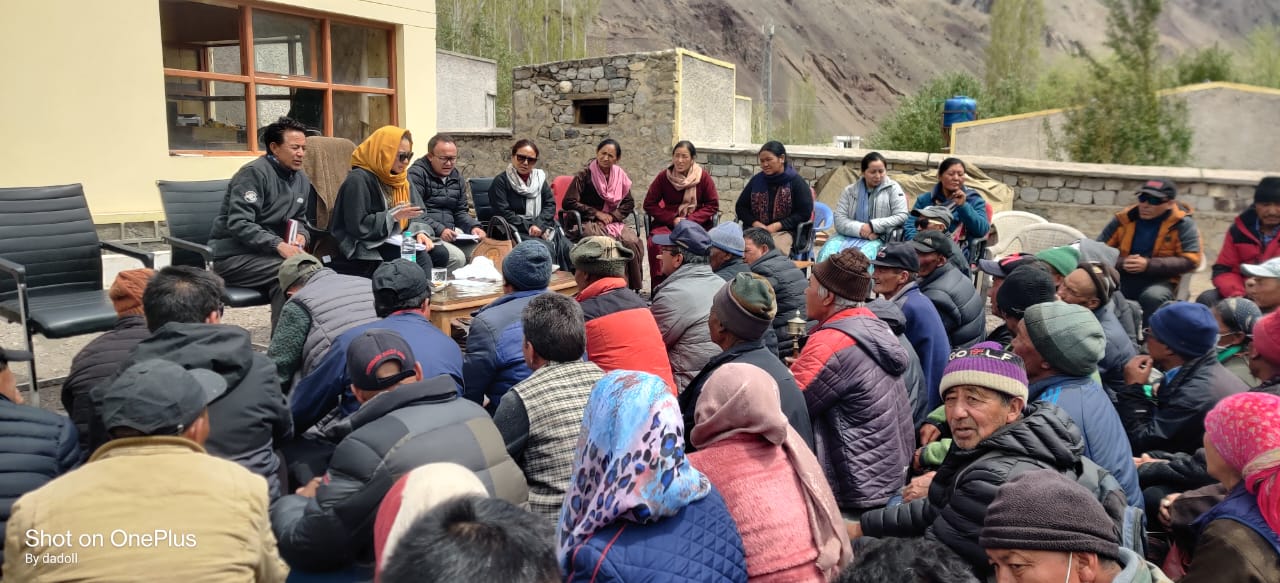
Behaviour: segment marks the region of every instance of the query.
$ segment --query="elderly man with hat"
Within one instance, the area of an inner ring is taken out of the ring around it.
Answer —
[[[1068,414],[1054,404],[1039,402],[1028,404],[1027,375],[1021,358],[1003,350],[995,343],[985,342],[953,352],[941,384],[947,423],[954,444],[928,487],[928,496],[901,505],[864,513],[859,524],[850,526],[850,536],[899,537],[929,536],[948,545],[981,573],[989,572],[988,559],[977,540],[988,508],[1000,487],[1013,477],[1031,469],[1051,469],[1075,478],[1082,463],[1083,445],[1080,432]]]
[[[977,291],[971,279],[951,262],[952,254],[950,237],[939,231],[922,231],[911,241],[918,255],[920,280],[919,285],[921,292],[933,302],[948,332],[949,343],[952,348],[966,347],[981,340],[985,332],[984,299]]]
[[[1137,349],[1114,311],[1112,296],[1115,292],[1118,275],[1109,263],[1082,262],[1078,268],[1068,273],[1057,286],[1057,294],[1060,301],[1084,307],[1093,314],[1101,326],[1106,339],[1104,354],[1098,362],[1098,371],[1104,387],[1112,396],[1124,387],[1124,367],[1137,353]]]
[[[353,340],[368,330],[392,330],[405,339],[417,354],[431,355],[420,363],[427,377],[446,375],[452,378],[459,394],[463,388],[462,355],[457,344],[429,321],[431,286],[426,274],[416,263],[401,258],[381,264],[372,275],[371,283],[375,313],[380,319],[351,328],[339,335],[320,362],[311,373],[301,379],[290,395],[290,405],[297,433],[301,433],[328,417],[345,417],[359,408],[352,396],[347,368],[347,349]]]
[[[978,261],[977,266],[981,272],[991,277],[991,282],[987,290],[987,297],[989,301],[992,315],[1004,320],[1004,314],[1000,309],[997,299],[999,291],[1008,275],[1021,266],[1040,262],[1033,255],[1022,253],[1015,253],[998,259],[982,259]],[[1007,348],[1013,337],[1013,331],[1007,323],[1002,323],[987,334],[985,340],[995,342]]]
[[[745,243],[741,226],[735,222],[728,222],[715,226],[708,232],[711,242],[711,247],[708,255],[709,263],[716,275],[727,281],[733,279],[736,274],[750,272],[750,266],[744,261]]]
[[[931,411],[942,404],[937,389],[950,352],[950,342],[944,325],[936,307],[920,290],[916,279],[919,268],[918,254],[910,241],[884,245],[871,263],[874,267],[873,277],[874,291],[882,297],[897,304],[905,316],[904,334],[915,348],[925,379],[926,409]]]
[[[230,580],[284,582],[290,569],[280,560],[268,516],[268,489],[266,481],[235,463],[206,454],[203,446],[212,431],[208,405],[226,393],[228,386],[222,375],[200,368],[187,369],[167,360],[149,359],[131,364],[108,385],[97,386],[92,392],[110,439],[81,467],[23,496],[14,506],[8,526],[5,577],[17,581],[130,581],[145,578],[185,581]],[[67,542],[48,536],[21,536],[17,533],[71,533]]]
[[[751,364],[767,372],[778,384],[782,409],[790,424],[813,450],[814,444],[812,427],[805,400],[790,370],[765,346],[763,338],[769,330],[776,311],[776,301],[772,288],[763,276],[749,272],[739,274],[722,285],[714,295],[707,322],[710,338],[722,351],[712,356],[702,369],[679,396],[686,434],[691,434],[696,423],[695,414],[697,403],[707,379],[721,366],[731,363]],[[686,452],[694,451],[692,445],[686,441]]]
[[[1018,325],[1011,349],[1025,363],[1029,384],[1028,400],[1052,403],[1066,411],[1080,428],[1084,442],[1084,454],[1111,473],[1123,488],[1129,505],[1142,508],[1143,498],[1125,431],[1111,399],[1094,377],[1103,354],[1106,341],[1102,328],[1094,316],[1084,307],[1056,301],[1051,301],[1030,306]]]
[[[660,247],[660,271],[666,278],[653,289],[650,308],[663,339],[674,378],[681,392],[713,356],[721,351],[710,338],[707,323],[713,297],[708,291],[723,286],[723,280],[712,272],[707,256],[711,246],[711,241],[706,231],[694,221],[681,221],[668,233],[654,235],[653,242]]]
[[[996,581],[1024,581],[1030,583],[1072,581],[1083,583],[1172,583],[1159,569],[1130,549],[1120,547],[1120,540],[1107,511],[1091,491],[1052,470],[1033,470],[1016,477],[1000,488],[987,512],[979,540],[994,570]]]
[[[652,373],[667,382],[673,395],[678,394],[662,334],[645,300],[627,287],[626,268],[634,253],[624,245],[608,236],[587,236],[571,249],[570,256],[575,268],[575,278],[579,292],[576,297],[584,312],[587,337],[587,358],[607,373],[614,370],[630,370]]]
[[[1246,264],[1241,266],[1242,273],[1248,276],[1247,285],[1247,295],[1259,308],[1265,314],[1273,313],[1280,305],[1280,257],[1270,259],[1260,265]]]
[[[484,408],[458,396],[456,380],[447,375],[426,376],[410,342],[392,329],[371,329],[360,332],[344,349],[347,378],[359,409],[349,417],[326,472],[271,506],[271,521],[283,557],[295,570],[324,571],[372,561],[374,516],[386,492],[404,475],[421,466],[441,462],[458,463],[475,473],[490,495],[518,505],[527,501],[527,488],[523,472],[507,454],[502,437]]]
[[[547,291],[552,272],[552,260],[548,246],[537,240],[526,240],[515,246],[502,262],[503,296],[474,313],[468,336],[463,366],[464,397],[484,406],[491,413],[497,410],[503,395],[513,386],[528,377],[533,372],[525,363],[522,351],[524,336],[520,314],[533,298]]]
[[[905,468],[910,464],[915,442],[912,412],[903,378],[911,359],[887,324],[864,306],[871,290],[870,261],[858,249],[846,249],[815,265],[805,295],[807,316],[818,323],[791,369],[804,394],[814,429],[817,453],[842,512],[851,517],[884,505],[905,483]]]
[[[272,335],[267,354],[275,362],[282,387],[287,392],[302,378],[311,373],[328,351],[333,339],[348,329],[377,320],[368,278],[338,273],[324,266],[318,258],[307,253],[298,253],[285,260],[280,267],[278,282],[287,299],[281,310],[279,320]]]
[[[148,281],[155,273],[153,269],[142,268],[122,271],[118,274],[107,292],[117,314],[116,324],[111,330],[94,339],[76,354],[72,361],[68,375],[62,387],[61,400],[64,409],[75,423],[79,433],[80,447],[88,449],[92,409],[89,393],[95,386],[109,379],[117,373],[121,364],[136,345],[150,335],[143,312],[142,297]]]
[[[1280,213],[1280,176],[1269,176],[1263,178],[1256,186],[1252,205],[1237,216],[1225,235],[1221,250],[1212,268],[1214,289],[1205,292],[1196,300],[1210,305],[1223,298],[1245,296],[1247,291],[1245,279],[1249,276],[1240,269],[1246,264],[1260,264],[1280,256]]]
[[[1033,305],[1056,300],[1056,289],[1048,269],[1042,262],[1037,261],[1019,265],[1010,272],[1000,285],[994,297],[993,306],[1003,319],[1011,337],[1016,335],[1018,325],[1024,316],[1027,309]]]
[[[1205,414],[1223,397],[1248,390],[1248,386],[1218,362],[1216,349],[1218,324],[1208,307],[1193,302],[1172,302],[1151,315],[1147,341],[1148,355],[1135,356],[1125,367],[1126,387],[1117,394],[1117,408],[1127,431],[1134,455],[1154,450],[1169,452],[1192,453],[1202,446]],[[1149,380],[1153,366],[1165,374],[1161,383],[1154,387]]]
[[[1136,193],[1138,203],[1118,212],[1096,239],[1118,249],[1120,257],[1116,266],[1121,274],[1120,287],[1126,297],[1136,299],[1142,306],[1145,322],[1166,302],[1175,299],[1175,290],[1181,278],[1187,276],[1198,267],[1203,258],[1201,238],[1190,208],[1176,202],[1177,188],[1172,181],[1165,179],[1151,179],[1143,183]]]
[[[1055,285],[1059,285],[1066,276],[1079,267],[1081,258],[1080,251],[1071,245],[1049,248],[1036,253],[1035,257],[1049,267],[1049,273],[1053,278]]]
[[[24,405],[22,395],[17,388],[17,381],[10,364],[16,362],[31,362],[31,352],[0,348],[0,459],[6,460],[5,470],[0,473],[0,531],[3,531],[13,503],[24,494],[69,471],[81,462],[81,452],[76,427],[67,417],[36,407]],[[0,551],[4,550],[5,543],[0,539]],[[82,399],[89,401],[89,395],[83,395]]]

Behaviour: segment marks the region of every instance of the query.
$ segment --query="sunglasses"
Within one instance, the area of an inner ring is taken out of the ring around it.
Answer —
[[[519,163],[536,164],[539,158],[533,157],[517,154],[515,157]]]
[[[1151,205],[1158,205],[1162,204],[1167,201],[1162,198],[1146,194],[1142,194],[1137,197],[1140,204],[1141,203]]]
[[[413,157],[413,152],[407,152],[403,153],[397,153],[397,157],[400,162],[406,162],[410,161]]]

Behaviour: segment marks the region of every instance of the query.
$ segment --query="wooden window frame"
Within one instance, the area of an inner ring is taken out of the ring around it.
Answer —
[[[231,156],[261,155],[265,153],[258,141],[257,87],[263,85],[324,90],[322,135],[333,137],[334,127],[333,92],[389,95],[393,101],[390,110],[391,125],[399,125],[398,84],[396,50],[396,27],[390,24],[305,9],[244,0],[227,3],[227,7],[239,10],[239,22],[241,74],[237,75],[204,71],[195,71],[165,67],[162,73],[167,77],[236,83],[245,85],[245,109],[247,150],[198,150],[169,148],[170,155]],[[320,21],[318,56],[321,82],[272,73],[261,74],[255,70],[253,23],[253,12],[260,9],[264,12],[315,19]],[[331,26],[333,22],[387,31],[388,81],[386,88],[332,83],[332,70]],[[206,59],[202,50],[200,58],[202,63]]]

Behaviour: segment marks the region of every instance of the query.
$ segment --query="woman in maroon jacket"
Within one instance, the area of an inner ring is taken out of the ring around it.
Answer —
[[[615,140],[607,138],[597,145],[595,158],[588,163],[586,167],[575,175],[564,196],[562,208],[579,213],[581,220],[580,229],[565,225],[570,239],[576,242],[587,236],[608,236],[623,243],[633,254],[632,260],[628,263],[626,277],[629,289],[639,291],[643,284],[643,257],[642,244],[638,233],[626,223],[635,210],[635,201],[631,193],[632,182],[627,174],[618,164],[622,155],[621,145]]]
[[[649,187],[643,203],[644,212],[649,216],[648,252],[651,275],[651,286],[655,286],[665,278],[660,272],[661,264],[658,260],[661,247],[653,242],[653,235],[670,233],[676,224],[684,220],[691,220],[708,230],[714,227],[714,218],[719,209],[718,193],[712,176],[696,162],[697,150],[691,142],[684,139],[675,145],[672,151],[672,164],[656,176]]]

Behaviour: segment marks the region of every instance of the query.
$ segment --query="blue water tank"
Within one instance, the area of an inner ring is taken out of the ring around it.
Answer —
[[[977,104],[975,99],[963,95],[950,98],[945,101],[943,115],[943,126],[948,128],[957,123],[968,122],[976,120]]]

